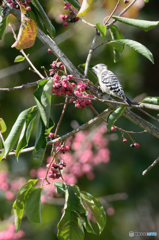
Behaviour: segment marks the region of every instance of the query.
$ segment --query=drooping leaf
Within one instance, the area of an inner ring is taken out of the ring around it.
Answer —
[[[40,82],[37,84],[38,88],[37,89],[34,93],[35,100],[37,104],[38,110],[39,108],[40,115],[44,123],[47,128],[49,127],[49,123],[50,115],[51,105],[52,87],[52,78],[48,79],[50,80],[44,80]]]
[[[22,186],[17,195],[16,200],[13,205],[14,212],[15,218],[15,223],[16,233],[19,230],[22,219],[24,212],[25,204],[27,196],[31,188],[37,183],[38,179],[32,179],[27,182],[27,183]]]
[[[3,19],[0,15],[0,40],[1,40],[5,31],[8,19],[8,15],[6,18]]]
[[[25,16],[26,10],[24,6],[22,5],[20,6],[21,12],[21,24],[18,35],[16,42],[11,46],[12,48],[15,47],[19,50],[20,49],[24,49],[32,47],[34,45],[37,33],[37,27],[34,21],[31,19]]]
[[[111,25],[109,29],[112,40],[120,39],[124,39],[124,37],[119,30],[115,25]],[[119,61],[121,53],[124,49],[124,44],[120,44],[120,48],[119,49],[119,45],[117,49],[115,48],[113,48],[114,62],[115,62]]]
[[[107,30],[106,25],[102,25],[99,23],[97,23],[96,26],[99,31],[101,36],[104,37],[106,36],[106,32]]]
[[[80,17],[86,15],[86,14],[90,9],[92,5],[93,1],[94,0],[83,0],[81,7],[77,15],[77,17]]]
[[[53,183],[55,187],[55,189],[58,195],[62,195],[60,194],[65,193],[66,189],[65,183],[64,185],[62,182],[55,182]]]
[[[147,97],[143,99],[142,102],[144,103],[148,103],[152,104],[159,105],[159,97]]]
[[[59,240],[69,240],[74,239],[83,240],[84,238],[84,233],[82,225],[82,222],[79,216],[82,214],[87,214],[87,212],[85,208],[83,207],[80,195],[79,189],[77,186],[73,185],[67,185],[67,187],[65,193],[65,200],[64,211],[60,221],[58,224],[58,235],[57,235]]]
[[[25,124],[23,128],[22,134],[21,134],[19,142],[16,149],[16,157],[18,158],[19,155],[22,149],[27,146],[30,138],[31,132],[32,131],[34,122],[37,115],[37,107],[33,108],[32,112],[29,113],[26,118]]]
[[[145,46],[138,42],[132,40],[126,39],[120,39],[118,40],[114,40],[107,43],[108,44],[115,48],[116,50],[120,51],[121,47],[121,44],[126,44],[124,45],[128,46],[136,51],[147,58],[148,59],[153,63],[154,63],[153,55],[152,54]]]
[[[113,18],[118,21],[126,24],[129,25],[139,28],[145,31],[146,32],[154,28],[159,25],[159,21],[151,21],[141,20],[128,18],[122,17],[113,16],[112,18]]]
[[[108,123],[107,128],[109,132],[111,128],[120,116],[122,113],[127,107],[125,106],[121,106],[123,107],[119,107],[109,114],[107,121]]]
[[[26,210],[26,214],[29,220],[35,223],[41,223],[41,194],[42,188],[40,187],[35,187],[37,188],[32,188],[29,192],[29,194],[27,196],[25,208]]]
[[[1,117],[0,120],[0,132],[3,133],[7,130],[7,127],[3,119]]]
[[[47,31],[52,39],[53,37],[54,39],[55,33],[55,29],[53,25],[47,15],[40,3],[39,0],[31,0],[31,3],[35,6],[38,11],[38,12],[41,17],[41,19],[45,26],[47,30]]]
[[[35,148],[33,152],[33,158],[40,166],[42,162],[43,161],[46,149],[46,142],[47,144],[45,133],[45,127],[43,122],[41,118],[40,117],[38,125],[36,138],[35,143]]]
[[[79,0],[68,0],[69,3],[75,7],[75,8],[80,9],[81,6],[79,2],[77,1]]]
[[[6,140],[5,141],[5,153],[4,157],[6,157],[11,150],[12,150],[18,139],[21,133],[21,131],[26,120],[28,114],[30,114],[30,113],[34,107],[32,108],[26,109],[25,111],[21,112],[13,126]]]
[[[86,192],[83,192],[82,190],[81,195],[82,199],[85,201],[92,213],[95,218],[99,229],[99,233],[101,233],[103,230],[106,224],[106,214],[104,209],[99,200],[95,198],[90,194]]]
[[[23,55],[19,55],[15,58],[14,62],[21,62],[25,60],[25,57],[21,56]]]

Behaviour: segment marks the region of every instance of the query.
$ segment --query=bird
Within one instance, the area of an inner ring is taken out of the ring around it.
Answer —
[[[130,105],[130,106],[134,104],[127,98],[121,85],[118,78],[117,77],[112,71],[108,70],[107,66],[104,64],[100,63],[91,68],[92,71],[97,75],[100,87],[103,93],[108,93],[106,94],[111,95],[118,98],[122,100],[126,103]]]

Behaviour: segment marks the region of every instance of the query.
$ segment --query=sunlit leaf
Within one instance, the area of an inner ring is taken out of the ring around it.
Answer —
[[[24,212],[25,204],[27,196],[31,188],[37,183],[38,179],[32,179],[30,180],[21,187],[17,194],[16,200],[13,205],[14,212],[15,218],[15,223],[16,233],[19,230],[22,219]]]
[[[86,15],[86,14],[90,9],[93,2],[93,0],[83,0],[81,7],[77,15],[77,17],[81,16],[79,17]]]
[[[144,103],[148,103],[152,104],[159,105],[159,97],[147,97],[143,99],[142,102]]]
[[[27,146],[29,141],[30,137],[33,127],[34,122],[37,115],[37,107],[36,107],[32,109],[32,112],[31,112],[27,115],[25,123],[20,137],[19,142],[16,149],[16,157],[18,158],[19,155],[22,149]]]
[[[25,57],[21,56],[23,55],[19,55],[15,58],[14,62],[21,62],[25,60]]]
[[[64,185],[62,182],[55,182],[53,183],[55,187],[55,189],[58,195],[63,194],[61,193],[65,193],[66,189],[65,183]]]
[[[121,106],[123,107],[119,107],[109,114],[108,119],[107,118],[108,123],[107,128],[109,132],[111,128],[120,116],[122,113],[127,107],[125,106]]]
[[[87,212],[85,208],[83,207],[80,195],[79,189],[77,186],[73,185],[67,185],[65,193],[65,200],[64,211],[60,221],[58,224],[58,239],[61,240],[69,240],[74,239],[83,240],[84,238],[84,231],[82,226],[82,222],[80,218],[80,215],[83,214],[87,214]]]
[[[151,21],[141,20],[128,18],[122,17],[113,16],[112,18],[113,18],[118,21],[126,24],[129,25],[139,28],[147,32],[148,31],[154,28],[159,25],[159,21]]]
[[[11,46],[12,48],[15,47],[19,50],[20,49],[24,49],[32,47],[34,45],[37,33],[37,27],[34,21],[31,19],[25,16],[26,10],[24,6],[22,4],[20,8],[21,10],[21,24],[18,35],[16,42]]]
[[[0,120],[0,132],[3,133],[7,130],[7,127],[3,119],[1,117]]]
[[[99,200],[95,198],[90,194],[86,192],[81,191],[81,196],[88,206],[96,220],[99,230],[99,232],[100,234],[103,230],[106,224],[106,214],[104,209]]]
[[[126,39],[120,39],[118,40],[114,40],[107,43],[108,44],[110,45],[119,51],[121,48],[121,44],[126,44],[124,45],[128,46],[133,49],[137,52],[144,56],[148,59],[153,63],[154,63],[153,55],[152,54],[149,50],[149,49],[145,47],[145,46],[138,42],[132,40]]]
[[[11,150],[12,150],[18,139],[20,135],[24,124],[26,120],[27,116],[32,110],[34,108],[30,108],[28,109],[24,110],[26,111],[21,112],[13,126],[6,140],[5,141],[5,156],[4,154],[5,158]]]
[[[32,188],[29,192],[27,196],[25,208],[26,210],[26,214],[29,220],[35,223],[41,223],[41,194],[42,188],[40,187],[35,187],[37,188]]]
[[[107,30],[106,25],[102,25],[99,23],[97,23],[96,26],[99,31],[101,36],[104,37],[106,36],[106,32]]]

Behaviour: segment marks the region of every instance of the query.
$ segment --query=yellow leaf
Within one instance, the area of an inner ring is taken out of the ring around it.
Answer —
[[[24,6],[22,5],[20,6],[21,12],[21,24],[18,35],[16,42],[11,46],[12,48],[15,47],[19,50],[20,49],[24,49],[32,47],[34,45],[37,33],[37,27],[34,21],[31,19],[25,16],[26,10]]]
[[[0,119],[0,132],[3,133],[5,132],[7,128],[5,123],[3,119],[1,117]]]
[[[90,9],[93,2],[93,0],[83,0],[82,5],[77,15],[77,17],[80,17],[85,15]]]

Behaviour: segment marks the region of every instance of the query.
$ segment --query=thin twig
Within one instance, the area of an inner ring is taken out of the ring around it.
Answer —
[[[105,23],[104,22],[103,20],[103,24],[105,24],[106,25],[109,21],[114,13],[117,9],[118,6],[120,2],[120,0],[118,0],[118,1],[115,7],[110,15]],[[104,18],[104,20],[105,20],[105,19]]]
[[[159,156],[147,169],[142,172],[142,175],[146,175],[158,162],[159,164]]]
[[[87,128],[92,125],[98,121],[107,114],[109,113],[110,109],[107,109],[105,110],[97,116],[85,123],[79,127],[70,132],[69,132],[64,135],[53,140],[47,142],[47,146],[50,145],[54,144],[55,143],[60,141],[61,142],[65,140],[69,137],[72,136],[78,132]],[[35,149],[34,145],[33,147],[29,147],[24,149],[20,152],[20,154],[23,153],[29,152],[34,150]],[[13,151],[9,153],[8,156],[15,155],[16,153],[17,152]]]
[[[138,0],[134,0],[125,8],[124,8],[118,16],[122,16],[128,9],[129,11],[129,8]],[[112,22],[107,25],[107,29],[108,28],[116,22],[116,20],[113,20]]]

